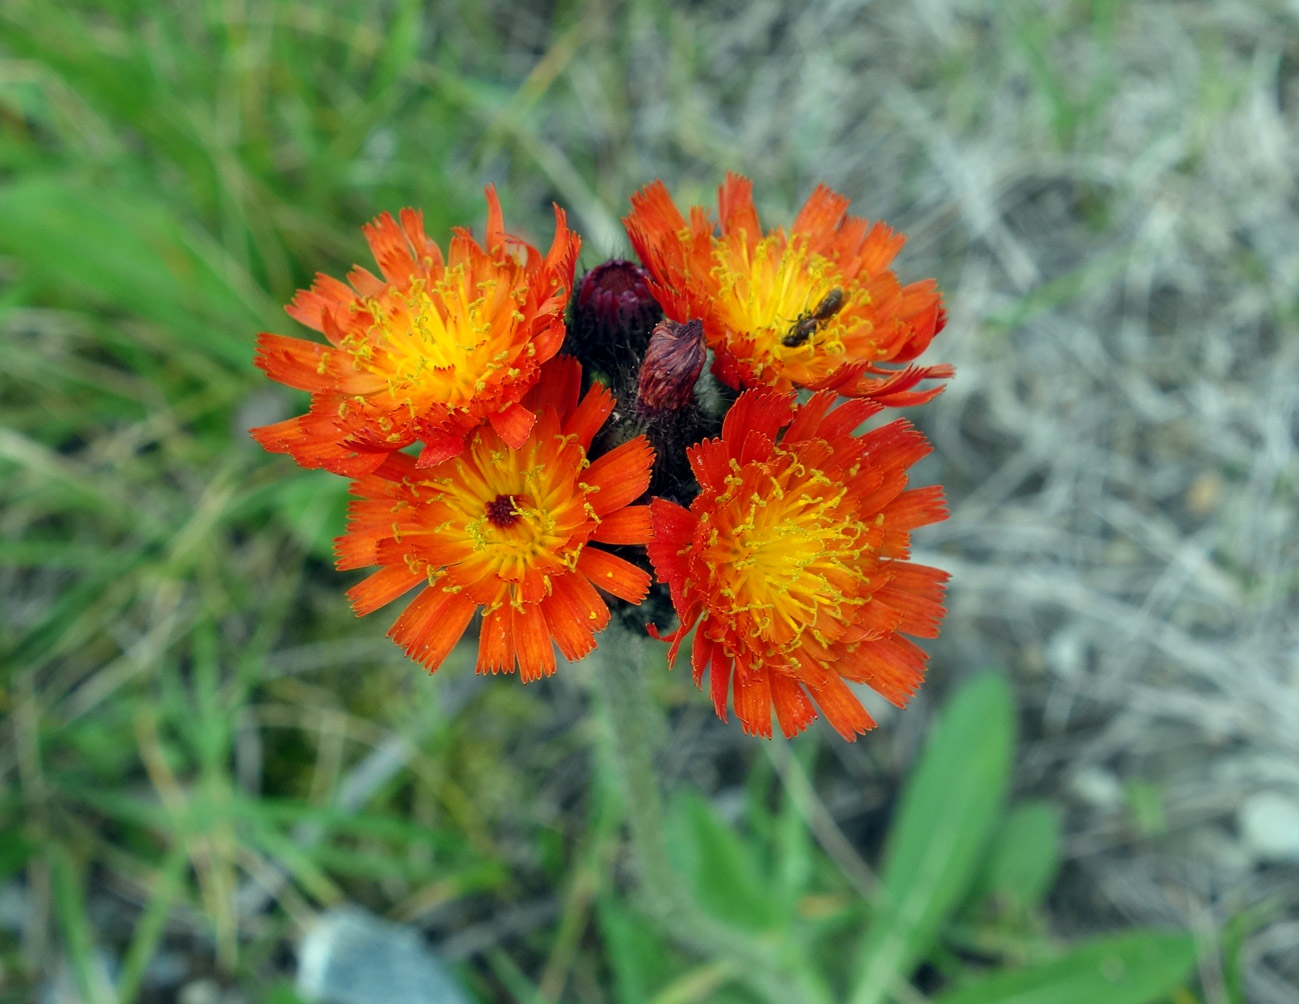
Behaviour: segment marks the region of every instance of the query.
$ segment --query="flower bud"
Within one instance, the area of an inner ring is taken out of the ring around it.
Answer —
[[[580,359],[584,365],[611,376],[639,360],[646,349],[652,328],[662,316],[662,309],[650,293],[647,270],[627,260],[613,259],[598,266],[585,274],[578,284],[573,303],[567,351]]]
[[[706,356],[706,345],[701,320],[693,319],[683,323],[663,319],[654,328],[639,372],[636,410],[645,418],[657,418],[683,410],[693,404],[695,385],[702,371]]]

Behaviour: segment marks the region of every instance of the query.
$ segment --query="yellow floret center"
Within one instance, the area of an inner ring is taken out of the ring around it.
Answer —
[[[838,636],[865,599],[869,579],[861,567],[869,549],[868,534],[842,484],[836,484],[821,471],[804,467],[793,453],[777,448],[771,462],[742,468],[734,461],[724,488],[705,517],[712,522],[705,559],[713,574],[713,609],[722,614],[758,654],[790,657],[808,632],[824,646]]]
[[[587,466],[584,450],[570,438],[557,435],[535,437],[517,451],[506,448],[492,432],[481,430],[473,436],[465,453],[454,461],[454,474],[434,482],[445,519],[433,529],[444,540],[457,542],[463,552],[450,571],[454,580],[470,585],[485,604],[535,602],[550,591],[549,576],[573,570],[584,546],[600,521],[588,499],[588,492],[576,475]]]
[[[408,408],[413,416],[434,404],[461,408],[491,385],[519,374],[517,365],[520,358],[535,352],[530,340],[522,337],[519,330],[528,289],[522,277],[507,266],[486,278],[476,277],[466,263],[448,268],[435,282],[416,279],[403,288],[389,287],[376,296],[361,301],[360,307],[374,319],[368,330],[353,331],[343,343],[363,367],[385,379],[392,406]]]
[[[717,292],[713,304],[716,322],[725,331],[729,349],[741,353],[760,374],[771,367],[800,382],[809,382],[841,365],[853,333],[863,325],[858,313],[870,300],[865,290],[846,283],[833,261],[809,251],[806,239],[797,235],[787,241],[780,232],[765,237],[750,248],[745,240],[717,241],[711,279]],[[807,321],[835,288],[842,290],[844,303],[830,318],[812,325],[807,339],[794,346],[784,344],[800,321]]]

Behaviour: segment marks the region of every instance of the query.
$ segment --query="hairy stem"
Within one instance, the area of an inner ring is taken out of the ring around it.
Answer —
[[[701,910],[669,862],[664,826],[663,796],[653,762],[656,743],[663,731],[661,710],[650,699],[645,678],[649,639],[614,625],[607,631],[593,670],[598,698],[630,834],[643,900],[668,937],[690,952],[735,962],[740,979],[764,998],[771,1001],[812,1000],[818,995],[780,970],[773,960],[774,947],[721,924]]]

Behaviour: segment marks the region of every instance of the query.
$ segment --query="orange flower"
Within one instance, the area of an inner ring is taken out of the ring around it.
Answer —
[[[902,287],[889,266],[906,239],[885,225],[846,215],[849,200],[820,184],[795,218],[790,234],[779,228],[764,235],[752,198],[750,180],[729,172],[719,191],[720,237],[705,207],[692,207],[687,223],[659,180],[632,197],[633,211],[624,220],[632,244],[652,277],[651,289],[669,318],[679,321],[702,318],[708,343],[715,353],[714,373],[731,387],[832,389],[847,397],[866,397],[894,406],[923,403],[942,389],[913,390],[924,379],[946,379],[954,371],[948,365],[894,367],[918,358],[946,322],[941,297],[932,278]]]
[[[348,532],[335,542],[339,569],[384,566],[347,593],[358,616],[368,614],[421,584],[425,586],[397,619],[388,635],[432,672],[458,642],[477,610],[483,612],[477,672],[513,672],[516,664],[524,683],[552,673],[556,665],[552,641],[569,661],[582,658],[595,647],[594,634],[609,624],[610,611],[593,586],[635,604],[644,599],[651,579],[645,571],[588,543],[645,544],[650,534],[649,507],[628,505],[647,489],[654,454],[641,436],[590,462],[586,450],[615,403],[608,391],[596,384],[579,404],[580,365],[562,355],[546,367],[543,378],[523,402],[539,415],[535,425],[519,446],[511,448],[493,426],[482,426],[470,433],[463,454],[422,471],[408,454],[392,453],[378,469],[354,482]]]
[[[543,257],[536,248],[505,232],[497,193],[489,186],[485,248],[467,231],[456,227],[446,258],[424,231],[421,211],[402,209],[399,223],[385,212],[363,229],[384,279],[357,265],[348,275],[351,286],[320,273],[309,291],[300,291],[287,309],[290,316],[325,335],[329,345],[268,333],[259,335],[257,363],[273,380],[313,393],[309,414],[251,431],[268,451],[290,453],[300,465],[353,476],[374,471],[389,454],[419,440],[425,445],[417,463],[425,468],[461,454],[467,434],[486,419],[504,442],[517,449],[526,440],[536,416],[519,402],[536,381],[540,365],[557,353],[565,337],[564,313],[581,239],[567,228],[564,212],[555,206],[556,231],[550,251]]]
[[[763,389],[742,394],[727,414],[720,439],[705,440],[686,451],[701,489],[689,510],[657,497],[652,503],[654,535],[647,549],[659,580],[668,585],[681,627],[670,637],[672,661],[686,633],[695,629],[691,661],[697,686],[708,669],[716,712],[725,720],[729,689],[744,732],[770,737],[772,708],[786,737],[800,733],[816,715],[813,702],[842,736],[850,741],[875,724],[845,681],[867,684],[891,702],[902,707],[921,684],[927,655],[904,636],[936,637],[944,610],[941,604],[946,572],[908,562],[911,529],[947,518],[940,487],[907,490],[907,468],[930,451],[923,436],[902,419],[858,436],[852,431],[882,407],[874,401],[849,401],[830,411],[835,394],[823,391],[797,407],[790,396]]]

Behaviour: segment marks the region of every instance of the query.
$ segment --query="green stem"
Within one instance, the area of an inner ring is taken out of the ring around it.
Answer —
[[[662,713],[648,693],[645,677],[651,642],[645,636],[614,625],[603,636],[599,655],[592,670],[629,829],[634,857],[639,869],[643,900],[665,933],[682,948],[694,953],[735,962],[739,978],[765,999],[779,1003],[813,999],[805,986],[797,985],[773,963],[774,946],[759,942],[713,919],[698,907],[669,861],[665,831],[663,799],[654,764],[656,740],[663,734]]]

